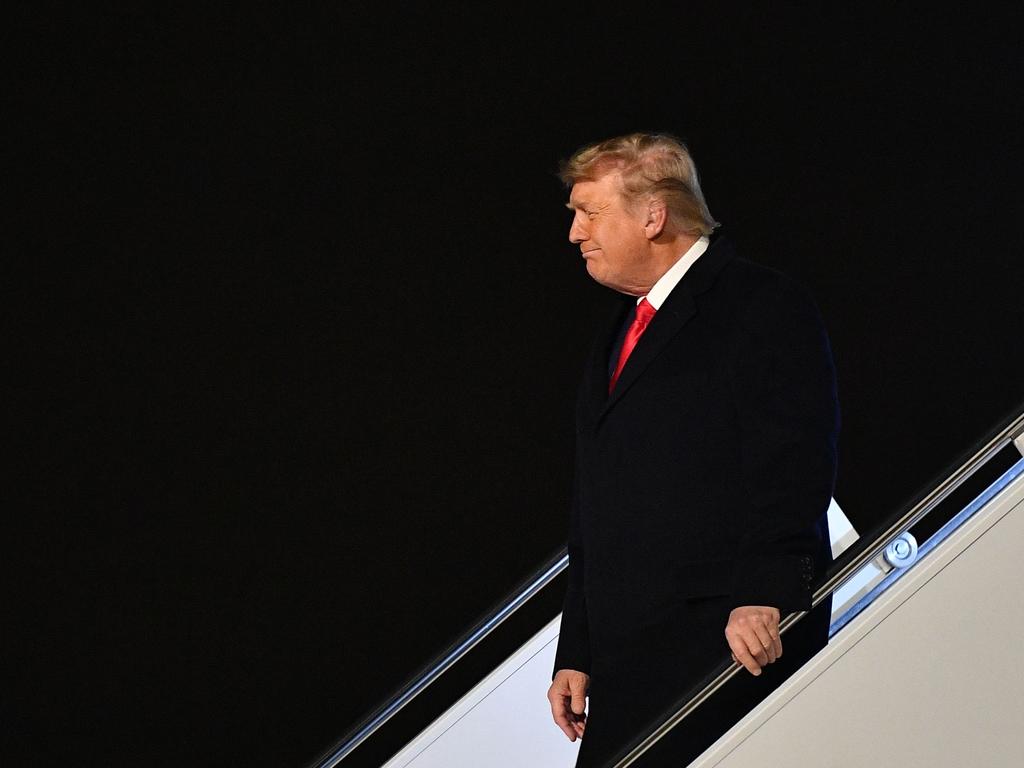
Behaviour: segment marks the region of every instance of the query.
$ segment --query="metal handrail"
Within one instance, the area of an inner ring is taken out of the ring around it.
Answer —
[[[390,700],[343,739],[340,744],[316,760],[312,765],[316,768],[333,768],[445,672],[563,571],[568,565],[567,549],[563,548],[521,589],[456,642],[453,646],[408,683]]]
[[[335,768],[346,757],[495,629],[561,573],[568,565],[567,549],[563,548],[530,581],[474,627],[423,672],[417,675],[389,701],[342,739],[340,744],[312,763],[310,768]],[[818,605],[865,565],[881,555],[891,540],[919,521],[997,453],[1011,443],[1024,441],[1024,413],[1022,413],[910,510],[875,539],[873,545],[851,560],[817,590],[812,599],[812,608]],[[734,663],[717,676],[618,762],[613,764],[617,768],[626,768],[742,669],[740,664]],[[807,612],[789,614],[780,624],[780,634],[784,633],[802,618]]]
[[[812,598],[812,609],[826,599],[852,576],[883,553],[891,541],[921,520],[996,454],[1011,444],[1021,447],[1024,436],[1024,413],[1021,413],[984,446],[874,540],[872,544],[851,560],[816,590]],[[664,736],[744,668],[740,663],[734,661],[701,690],[683,704],[666,720],[622,757],[609,764],[615,768],[628,768]],[[805,616],[808,611],[791,613],[781,622],[779,631],[782,635]]]

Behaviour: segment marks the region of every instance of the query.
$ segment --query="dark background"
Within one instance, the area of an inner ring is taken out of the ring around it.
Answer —
[[[843,420],[837,500],[863,531],[899,510],[1022,403],[1021,123],[1019,19],[904,8],[855,18],[748,5],[742,11],[715,4],[546,12],[467,6],[326,5],[318,11],[253,6],[227,12],[132,8],[73,18],[43,2],[14,13],[3,37],[15,63],[6,122],[15,129],[2,161],[15,202],[2,212],[7,247],[4,314],[9,333],[11,484],[4,749],[23,765],[301,765],[314,758],[564,543],[575,385],[591,334],[611,295],[589,281],[568,230],[556,163],[583,143],[636,129],[667,130],[685,138],[696,157],[711,210],[747,256],[783,270],[812,289],[832,335]]]

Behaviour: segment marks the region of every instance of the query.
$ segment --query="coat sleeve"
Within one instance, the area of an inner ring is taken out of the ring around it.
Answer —
[[[828,337],[819,313],[808,293],[794,282],[781,277],[753,292],[742,314],[733,382],[739,429],[739,478],[747,503],[734,572],[733,595],[734,605],[770,605],[784,612],[810,609],[813,576],[823,564],[813,562],[823,545],[820,532],[828,528],[819,524],[829,505],[835,482],[839,417],[835,372]]]
[[[583,562],[584,554],[580,530],[579,465],[575,469],[569,519],[567,584],[560,624],[560,629],[552,677],[561,669],[571,669],[590,674],[590,648],[586,606],[583,587]]]

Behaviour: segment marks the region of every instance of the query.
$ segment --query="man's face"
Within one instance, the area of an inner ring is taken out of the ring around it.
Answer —
[[[569,234],[570,241],[580,246],[589,274],[599,283],[620,292],[632,295],[644,295],[651,287],[648,239],[645,230],[646,212],[631,208],[621,194],[620,174],[614,170],[594,180],[581,180],[572,187],[568,207],[575,213]]]

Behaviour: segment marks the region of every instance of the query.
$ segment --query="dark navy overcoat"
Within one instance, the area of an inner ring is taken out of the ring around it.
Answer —
[[[575,478],[568,537],[568,581],[554,670],[575,669],[591,674],[587,725],[576,766],[602,766],[729,653],[724,632],[730,609],[744,605],[773,605],[785,613],[809,608],[813,584],[831,560],[826,515],[835,482],[839,417],[835,374],[829,341],[819,313],[807,290],[782,273],[739,257],[728,239],[717,235],[665,300],[631,354],[612,394],[608,394],[609,372],[635,308],[635,299],[625,296],[598,337],[581,383],[578,400]],[[757,679],[745,672],[638,765],[682,765],[701,751],[827,640],[828,602],[783,637],[784,656]]]

